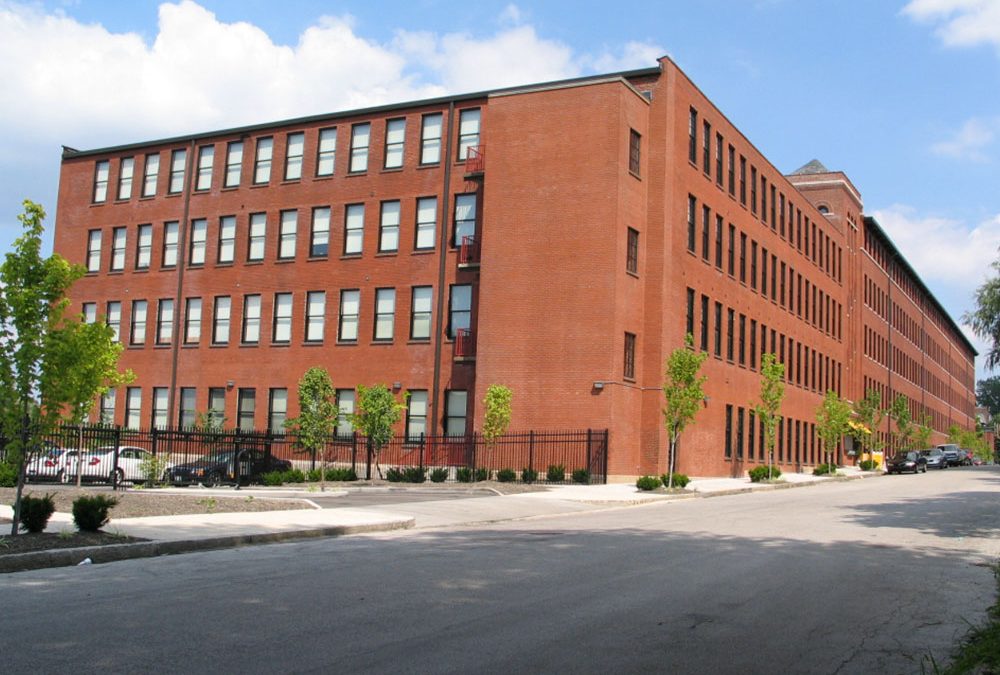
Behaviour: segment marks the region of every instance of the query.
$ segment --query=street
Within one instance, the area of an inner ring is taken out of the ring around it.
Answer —
[[[971,622],[979,621],[996,593],[992,571],[986,565],[1000,556],[1000,467],[980,467],[825,484],[806,488],[681,501],[480,526],[453,527],[255,547],[0,576],[0,630],[4,672],[415,672],[919,673],[928,654],[941,663]]]

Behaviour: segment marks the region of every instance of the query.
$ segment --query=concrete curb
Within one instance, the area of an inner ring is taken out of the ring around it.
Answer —
[[[95,564],[166,555],[232,548],[250,545],[277,543],[305,539],[410,529],[415,526],[415,519],[411,517],[392,521],[373,524],[345,525],[281,532],[249,534],[189,540],[150,541],[126,544],[58,549],[0,556],[0,573],[16,572],[47,568],[73,566],[88,558]]]

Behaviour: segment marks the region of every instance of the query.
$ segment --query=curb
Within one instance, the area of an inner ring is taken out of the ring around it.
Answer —
[[[250,545],[278,543],[305,539],[410,529],[415,526],[415,519],[411,517],[377,524],[345,525],[283,532],[237,535],[191,540],[155,541],[49,550],[0,556],[0,573],[7,573],[57,567],[76,566],[84,559],[90,558],[94,564],[193,552],[235,548]]]

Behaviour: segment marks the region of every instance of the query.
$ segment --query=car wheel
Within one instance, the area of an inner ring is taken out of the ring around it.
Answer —
[[[223,481],[221,473],[218,471],[211,471],[207,476],[201,483],[204,487],[217,487],[221,485]]]
[[[109,482],[113,485],[122,485],[124,481],[124,471],[120,468],[113,471],[109,477]]]

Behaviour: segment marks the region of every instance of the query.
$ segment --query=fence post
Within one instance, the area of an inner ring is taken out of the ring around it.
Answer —
[[[473,476],[473,480],[475,479],[475,475],[477,467],[477,457],[478,443],[477,432],[473,431],[472,436],[472,443],[471,447],[472,455],[471,469]]]
[[[373,457],[373,451],[372,446],[371,439],[366,436],[366,480],[371,480],[371,469]]]
[[[312,446],[311,451],[311,461],[310,470],[313,471],[316,469],[316,448]]]
[[[419,442],[419,468],[422,475],[424,470],[424,456],[425,436],[424,432],[421,432]]]
[[[608,476],[607,478],[608,468],[609,444],[609,429],[604,429],[602,466],[603,484],[607,484]]]
[[[151,433],[151,452],[154,457],[157,455],[158,445],[158,428],[154,426]]]
[[[586,437],[586,468],[588,472],[588,476],[592,473],[591,456],[591,452],[592,430],[588,427]],[[589,476],[588,481],[589,483]]]
[[[352,430],[351,443],[351,469],[356,473],[357,449],[357,432]]]
[[[533,460],[534,462],[534,431],[530,429],[529,434],[529,461],[528,466],[529,470],[534,471]]]

